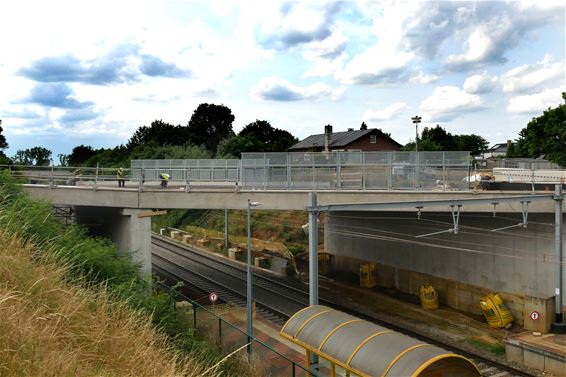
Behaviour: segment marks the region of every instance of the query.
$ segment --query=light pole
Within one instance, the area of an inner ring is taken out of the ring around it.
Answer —
[[[252,269],[251,238],[251,210],[253,207],[257,207],[261,205],[261,203],[252,201],[248,198],[247,213],[248,239],[247,240],[247,335],[248,344],[247,347],[248,359],[251,363],[251,355],[252,349],[251,345],[253,334],[253,311],[252,304],[253,300],[252,295],[253,280]]]
[[[421,117],[417,115],[413,117],[412,116],[412,121],[415,125],[416,129],[415,150],[416,153],[415,158],[416,167],[415,168],[415,185],[418,189],[420,187],[420,183],[419,180],[420,176],[419,171],[420,167],[419,165],[418,144],[418,125],[421,121],[422,117]]]
[[[415,150],[418,154],[418,125],[421,121],[422,117],[421,117],[417,115],[411,118],[413,123],[415,124],[416,130],[415,149]]]

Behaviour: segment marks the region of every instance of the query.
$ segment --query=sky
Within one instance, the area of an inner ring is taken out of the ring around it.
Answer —
[[[421,115],[420,129],[439,124],[453,134],[472,133],[481,135],[492,144],[518,138],[518,132],[547,108],[562,103],[561,92],[566,91],[565,50],[565,1],[556,1],[282,1],[78,1],[0,1],[0,120],[10,147],[6,152],[10,157],[18,150],[41,145],[53,151],[53,156],[71,151],[74,146],[113,147],[125,142],[137,128],[158,119],[185,126],[199,103],[224,104],[235,114],[234,132],[257,119],[269,121],[274,127],[284,129],[301,139],[322,131],[325,124],[332,124],[335,132],[358,127],[363,121],[371,128],[379,128],[404,145],[416,137],[411,117]]]

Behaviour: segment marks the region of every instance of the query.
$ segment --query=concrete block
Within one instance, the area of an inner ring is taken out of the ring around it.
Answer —
[[[207,246],[211,243],[210,242],[208,239],[204,239],[204,238],[202,239],[198,239],[197,241],[197,245],[200,246]]]
[[[552,321],[554,317],[554,309],[553,300],[544,299],[528,296],[524,296],[524,303],[521,314],[520,314],[523,325],[526,330],[535,331],[543,333],[548,333]],[[531,320],[530,315],[535,310],[540,313],[539,319],[535,321]],[[548,301],[552,301],[551,305],[548,306]],[[548,312],[549,306],[553,308]]]
[[[193,235],[188,234],[184,234],[182,237],[182,241],[185,243],[190,244],[193,242]]]
[[[506,342],[505,348],[506,356],[506,360],[510,362],[516,363],[520,365],[524,365],[523,348],[518,346],[507,343]]]
[[[551,373],[556,376],[566,376],[566,361],[564,360],[559,360],[554,358],[547,355],[545,359],[545,372],[550,373]]]
[[[188,312],[193,310],[193,305],[187,301],[180,301],[175,303],[175,308],[179,311],[186,311]]]
[[[536,353],[525,349],[523,351],[524,365],[529,368],[537,369],[542,371],[545,370],[545,356],[539,353]]]
[[[230,248],[228,251],[229,258],[235,260],[236,260],[238,255],[243,251],[238,248]]]
[[[171,231],[171,238],[174,239],[178,240],[182,240],[181,232],[179,231]]]

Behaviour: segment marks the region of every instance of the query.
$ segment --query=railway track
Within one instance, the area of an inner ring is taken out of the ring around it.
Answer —
[[[165,237],[154,235],[152,239],[152,262],[155,273],[163,277],[182,281],[206,293],[215,291],[223,301],[242,306],[246,305],[246,268],[241,263],[216,257],[211,253],[192,246],[184,245]],[[309,304],[308,289],[305,285],[271,277],[254,271],[254,297],[256,304],[256,311],[265,318],[281,325],[294,313]],[[484,377],[532,377],[536,375],[526,372],[468,352],[464,350],[421,335],[340,305],[325,297],[320,297],[320,303],[343,311],[358,317],[378,324],[404,334],[466,356],[475,362]]]

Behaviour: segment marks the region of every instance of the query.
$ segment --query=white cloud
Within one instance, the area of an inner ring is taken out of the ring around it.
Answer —
[[[547,89],[539,93],[526,95],[517,96],[510,99],[507,107],[507,111],[513,113],[541,113],[549,107],[555,107],[562,103],[561,92],[566,90],[565,86]]]
[[[316,83],[306,87],[302,87],[294,85],[285,80],[274,77],[269,77],[261,80],[252,90],[252,96],[261,100],[280,101],[285,102],[307,100],[317,100],[326,97],[336,100],[340,98],[346,88],[340,88],[334,89],[323,83]]]
[[[563,62],[553,62],[553,57],[548,54],[544,56],[543,60],[539,61],[534,64],[527,64],[514,68],[506,73],[502,77],[503,91],[507,93],[531,93],[536,92],[549,85],[553,86],[558,82],[565,83],[565,67]]]
[[[420,108],[424,121],[444,121],[451,120],[463,113],[476,111],[482,108],[482,100],[478,95],[470,94],[459,88],[454,86],[441,86],[434,89],[432,94],[421,103]]]
[[[468,93],[473,94],[479,94],[488,93],[494,90],[496,86],[497,81],[497,77],[493,76],[490,76],[485,72],[481,74],[476,74],[471,76],[466,79],[463,85],[463,89]]]
[[[406,109],[408,108],[407,104],[403,102],[399,102],[390,105],[382,109],[378,110],[369,110],[364,113],[363,118],[372,121],[379,121],[390,120],[396,117],[400,114]]]
[[[436,81],[441,78],[440,77],[440,76],[433,74],[426,74],[421,71],[419,71],[409,79],[409,82],[413,84],[421,84],[425,85]]]
[[[481,28],[477,28],[469,37],[466,43],[466,52],[458,55],[449,55],[446,59],[445,63],[450,67],[458,69],[464,67],[473,66],[488,60],[495,54],[498,52],[497,47],[490,36],[487,31]]]

